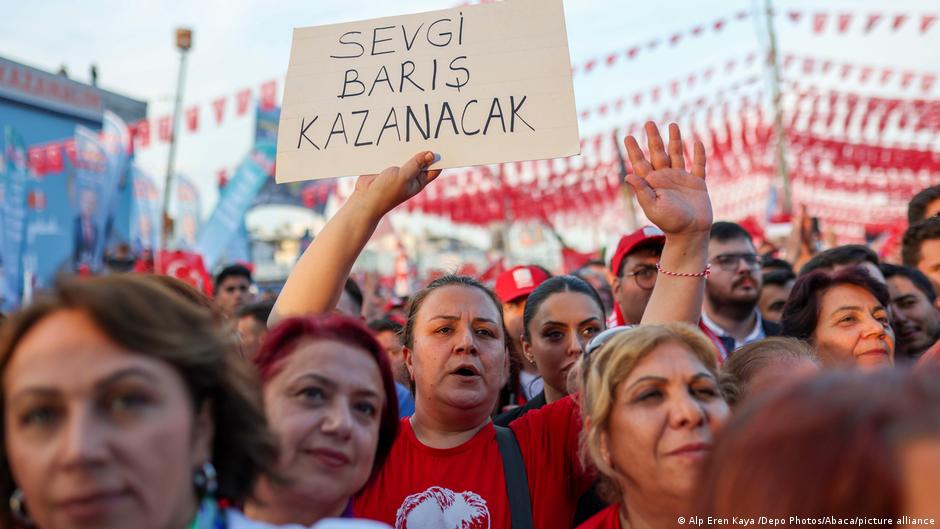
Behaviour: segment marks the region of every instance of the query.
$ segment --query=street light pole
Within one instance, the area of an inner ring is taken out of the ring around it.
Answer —
[[[784,213],[790,213],[792,209],[792,194],[790,177],[787,164],[786,137],[783,120],[781,80],[778,58],[777,39],[773,21],[774,15],[773,7],[770,0],[765,0],[765,13],[769,46],[767,61],[771,75],[772,102],[774,114],[775,153],[777,174],[782,187],[782,209]]]
[[[172,224],[169,217],[168,211],[171,193],[172,178],[174,170],[178,128],[185,77],[185,69],[187,54],[192,46],[192,31],[187,28],[177,28],[176,33],[176,45],[180,52],[180,62],[174,108],[167,167],[164,189],[164,197],[162,211],[162,233],[160,249],[167,250]]]

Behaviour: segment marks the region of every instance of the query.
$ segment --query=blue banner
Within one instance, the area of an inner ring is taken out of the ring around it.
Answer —
[[[101,271],[104,243],[107,235],[106,228],[110,195],[109,189],[113,180],[104,146],[96,133],[82,126],[77,126],[75,135],[76,157],[76,207],[77,213],[73,225],[74,252],[73,257],[73,267],[76,271],[84,267],[95,273]]]
[[[153,252],[159,241],[161,224],[160,220],[161,210],[160,194],[152,177],[138,168],[133,166],[131,173],[132,177],[131,181],[134,195],[134,199],[131,205],[129,233],[131,249],[136,256],[145,251]]]
[[[5,126],[3,132],[2,156],[0,160],[2,189],[0,195],[2,199],[2,224],[0,228],[4,232],[0,254],[3,272],[2,291],[4,310],[12,310],[19,305],[22,293],[23,281],[22,257],[26,222],[26,211],[28,170],[25,147],[21,139],[11,127]]]
[[[128,128],[122,119],[106,109],[103,116],[102,140],[107,156],[109,176],[105,189],[104,203],[107,204],[105,227],[106,236],[102,240],[106,256],[115,253],[117,246],[129,244],[129,220],[130,206],[129,201],[133,196],[130,183],[132,158],[131,136]]]
[[[197,187],[186,176],[176,175],[176,220],[174,228],[174,237],[177,248],[189,252],[195,248],[202,219],[200,195]]]
[[[268,142],[276,144],[277,140],[277,133],[279,124],[280,112],[280,107],[275,107],[268,110],[263,110],[259,104],[256,114],[256,124],[255,143],[264,143]]]
[[[211,270],[216,264],[223,252],[244,222],[244,217],[267,179],[275,160],[275,144],[266,142],[256,144],[250,155],[242,162],[231,179],[222,191],[215,209],[207,221],[198,239],[197,250],[203,257],[206,267]]]
[[[30,179],[28,191],[28,205],[26,237],[26,248],[23,261],[30,280],[28,284],[30,290],[50,288],[58,274],[72,272],[75,213],[73,192],[76,168],[68,157],[59,150],[55,155],[58,163],[48,168],[41,174]]]

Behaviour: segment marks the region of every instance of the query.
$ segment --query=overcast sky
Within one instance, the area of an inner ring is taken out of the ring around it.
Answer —
[[[170,112],[178,65],[173,28],[184,25],[194,29],[194,46],[189,58],[184,105],[202,104],[201,127],[197,134],[181,133],[176,167],[200,186],[207,216],[216,199],[215,176],[219,169],[232,170],[251,145],[254,117],[233,118],[230,102],[225,122],[217,127],[211,118],[211,100],[228,95],[277,77],[281,92],[289,54],[292,28],[410,13],[455,6],[455,0],[283,0],[269,3],[256,0],[179,0],[101,1],[47,0],[40,2],[7,2],[0,18],[0,55],[54,72],[64,63],[73,78],[87,82],[90,63],[97,63],[100,86],[150,102],[150,117],[159,117]],[[763,5],[749,0],[678,0],[651,2],[632,0],[565,0],[570,53],[575,64],[681,31]],[[578,107],[588,108],[676,78],[761,50],[762,25],[749,20],[729,23],[723,31],[643,52],[635,59],[574,77]],[[776,21],[783,52],[938,74],[940,67],[940,25],[922,37],[912,21],[903,32],[892,33],[885,23],[867,36],[861,30],[862,20],[856,19],[847,34],[813,35],[809,19],[795,25],[782,15]],[[792,10],[860,13],[860,18],[872,12],[920,14],[940,12],[940,0],[826,0],[778,0],[774,5],[780,13]],[[650,108],[627,108],[620,114],[582,123],[582,135],[609,129],[646,116]],[[139,153],[140,164],[162,180],[166,165],[166,147],[158,146]],[[757,62],[752,69],[738,68],[729,79],[721,76],[698,88],[700,95],[760,72]],[[845,91],[912,97],[892,85],[884,89],[846,84],[833,78],[827,81]],[[937,86],[930,97],[938,98]]]

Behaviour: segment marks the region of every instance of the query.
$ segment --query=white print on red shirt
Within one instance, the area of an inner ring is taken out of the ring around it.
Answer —
[[[398,510],[396,516],[395,529],[490,529],[490,514],[485,500],[476,493],[468,491],[457,493],[447,488],[434,486],[420,493],[407,496]]]

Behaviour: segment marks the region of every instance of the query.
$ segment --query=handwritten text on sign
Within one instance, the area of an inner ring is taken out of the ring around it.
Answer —
[[[400,164],[422,149],[441,153],[440,168],[574,155],[580,151],[562,0],[507,0],[503,2],[419,14],[295,30],[278,135],[277,158],[277,182],[284,182],[379,172],[387,166]]]

